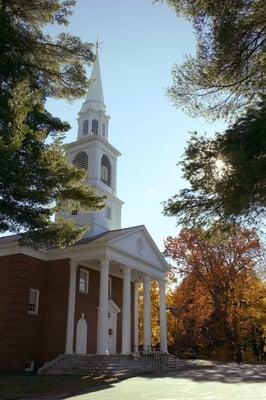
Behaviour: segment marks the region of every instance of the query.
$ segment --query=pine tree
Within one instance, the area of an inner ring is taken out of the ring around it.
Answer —
[[[265,136],[265,83],[266,61],[265,54],[266,32],[265,24],[266,4],[263,0],[220,1],[206,0],[164,0],[179,16],[183,16],[193,24],[196,40],[196,56],[188,55],[182,65],[175,65],[172,72],[173,82],[167,93],[174,105],[193,115],[199,115],[209,119],[225,118],[230,120],[230,127],[222,134],[217,134],[214,139],[192,135],[185,152],[184,158],[181,163],[184,174],[190,185],[165,203],[165,214],[175,215],[183,225],[211,222],[215,219],[228,218],[239,221],[252,222],[261,222],[265,213],[265,151],[266,147]],[[217,165],[223,166],[222,171],[217,171]]]
[[[64,133],[70,128],[69,124],[54,117],[46,110],[45,104],[48,97],[59,98],[71,100],[84,95],[88,84],[85,73],[85,65],[94,60],[93,45],[88,43],[82,43],[79,38],[63,33],[54,39],[42,31],[47,24],[67,25],[75,1],[71,0],[62,1],[58,0],[0,0],[0,173],[0,232],[16,232],[25,231],[22,241],[37,246],[66,246],[78,240],[87,228],[77,228],[72,221],[61,220],[53,221],[52,218],[59,207],[65,210],[77,209],[88,212],[100,210],[104,205],[104,199],[96,195],[94,189],[84,185],[85,172],[68,165],[62,145]]]
[[[183,65],[175,65],[172,72],[173,83],[168,92],[173,104],[194,115],[203,115],[208,118],[227,117],[233,117],[247,106],[254,106],[265,93],[265,78],[266,66],[265,53],[266,31],[265,25],[266,11],[266,5],[264,0],[243,0],[237,1],[225,0],[221,1],[207,0],[164,0],[179,16],[183,16],[192,23],[196,37],[196,56],[188,55]]]
[[[178,221],[187,226],[212,224],[214,220],[223,219],[235,221],[262,227],[266,209],[266,181],[265,177],[266,165],[265,153],[266,149],[266,108],[264,102],[258,109],[250,109],[243,117],[239,117],[223,134],[218,133],[210,138],[193,134],[188,143],[181,164],[184,176],[190,184],[188,188],[182,190],[166,202],[164,210],[166,215],[173,215],[177,217]]]

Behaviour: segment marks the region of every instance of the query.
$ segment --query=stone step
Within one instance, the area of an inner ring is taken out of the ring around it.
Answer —
[[[85,359],[81,358],[71,359],[67,358],[64,358],[58,362],[63,361],[76,362],[93,363],[107,363],[114,362],[112,363],[122,362],[126,363],[127,362],[140,361],[137,359],[113,359],[99,360]]]
[[[69,369],[81,369],[89,371],[100,371],[104,370],[121,369],[136,368],[140,368],[144,366],[141,364],[138,365],[133,365],[129,367],[128,365],[122,365],[124,366],[118,365],[110,366],[92,367],[91,367],[80,365],[72,366],[74,365],[58,365],[54,366],[54,368]],[[148,367],[150,367],[149,365]]]
[[[102,363],[95,363],[78,360],[73,362],[69,360],[62,360],[56,365],[81,365],[94,366],[103,365],[101,366],[108,365],[126,365],[131,364],[131,365],[135,364],[137,365],[142,361],[129,360],[131,361],[120,361],[114,362],[114,361]]]
[[[178,368],[183,362],[173,357],[160,357],[157,353],[155,358],[153,354],[151,357],[147,356],[140,358],[134,358],[130,355],[113,355],[109,356],[103,355],[64,355],[60,356],[40,371],[40,373],[57,375],[60,374],[82,374],[91,373],[98,374],[117,375],[115,376],[123,375],[127,376],[145,372],[151,372],[160,369],[160,370],[167,369]]]
[[[75,367],[80,366],[90,368],[97,368],[112,367],[114,366],[119,367],[125,367],[129,365],[136,366],[140,365],[140,363],[139,362],[121,363],[114,363],[98,364],[94,364],[78,362],[76,363],[64,362],[62,362],[55,365],[62,367],[65,366],[70,366],[68,367],[75,366]]]
[[[100,361],[103,360],[115,360],[128,359],[132,359],[134,358],[130,355],[109,355],[111,356],[105,355],[80,355],[76,354],[70,355],[67,354],[63,356],[66,359],[78,359],[76,358],[83,359],[88,359]]]
[[[101,375],[115,375],[119,373],[119,374],[138,373],[155,371],[157,369],[153,368],[149,367],[150,368],[145,367],[147,368],[137,368],[117,369],[109,369],[98,371]],[[95,371],[89,371],[85,369],[69,369],[71,368],[61,369],[54,368],[48,373],[51,374],[63,374],[67,373],[70,374],[74,373],[75,374],[84,374],[95,373]]]
[[[112,374],[108,371],[103,371],[100,375],[105,375],[110,376],[108,375],[115,376],[132,376],[143,373],[155,372],[155,369],[142,370],[136,369],[138,370],[129,370],[123,371],[125,370],[119,371],[121,370],[116,371],[112,371]],[[59,370],[54,369],[50,371],[49,370],[49,375],[84,375],[89,373],[88,371],[78,370],[68,370],[70,369],[63,370],[59,369]]]

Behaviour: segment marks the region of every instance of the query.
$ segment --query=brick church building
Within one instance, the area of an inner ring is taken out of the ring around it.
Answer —
[[[58,213],[60,217],[74,219],[78,225],[90,225],[90,230],[76,245],[62,249],[37,250],[19,245],[19,235],[0,237],[0,371],[27,371],[35,369],[63,354],[129,354],[138,350],[138,286],[143,283],[144,311],[144,349],[151,345],[151,312],[150,281],[159,281],[160,295],[160,350],[167,353],[166,311],[165,300],[165,279],[168,266],[144,225],[126,228],[121,228],[121,210],[123,202],[116,195],[116,181],[117,159],[120,154],[118,150],[110,144],[108,128],[109,119],[104,102],[99,59],[94,62],[91,76],[92,80],[85,100],[78,115],[78,133],[75,141],[66,145],[69,162],[87,171],[87,184],[95,187],[98,194],[106,196],[106,208],[98,213],[80,213],[77,209],[69,213]]]

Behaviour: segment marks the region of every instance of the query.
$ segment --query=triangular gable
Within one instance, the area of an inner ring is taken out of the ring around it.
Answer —
[[[141,260],[147,263],[155,266],[160,269],[165,271],[167,268],[167,264],[158,248],[151,237],[146,228],[143,226],[137,228],[133,228],[120,236],[110,240],[109,243],[111,246],[121,251]]]

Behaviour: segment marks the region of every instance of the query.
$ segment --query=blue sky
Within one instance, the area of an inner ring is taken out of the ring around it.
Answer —
[[[195,36],[191,24],[184,20],[176,17],[175,13],[164,4],[155,4],[150,0],[78,0],[74,14],[67,29],[71,34],[79,36],[85,41],[94,42],[98,36],[103,43],[100,53],[100,58],[104,95],[107,112],[111,117],[109,128],[109,140],[122,154],[118,162],[118,197],[125,202],[122,213],[122,227],[145,224],[160,249],[163,249],[163,241],[167,236],[177,234],[178,230],[175,219],[162,216],[162,203],[186,185],[186,181],[182,180],[180,167],[175,165],[181,158],[190,131],[206,132],[210,134],[223,129],[223,124],[219,122],[211,124],[200,118],[193,118],[174,108],[166,96],[166,89],[171,83],[171,69],[175,63],[182,63],[186,54],[195,54]],[[71,103],[63,101],[49,100],[47,106],[53,114],[69,122],[73,128],[67,133],[67,142],[75,140],[77,131],[77,114],[80,109],[83,99]],[[57,29],[49,29],[51,35],[57,33]]]

